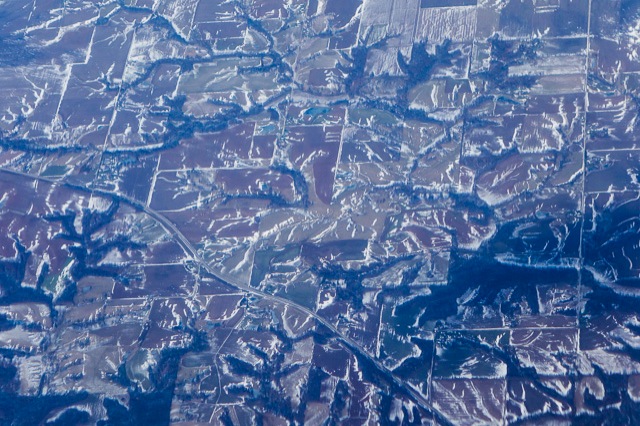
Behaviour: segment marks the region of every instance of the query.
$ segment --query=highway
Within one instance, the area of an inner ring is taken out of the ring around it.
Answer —
[[[415,404],[434,417],[437,424],[446,425],[452,424],[445,416],[436,409],[432,405],[421,393],[398,378],[378,360],[372,356],[355,341],[341,332],[330,322],[313,311],[285,298],[267,293],[239,281],[235,278],[217,271],[199,255],[196,249],[192,244],[180,231],[175,224],[161,214],[142,203],[118,193],[99,189],[95,189],[62,180],[58,180],[4,168],[0,168],[0,172],[34,180],[67,187],[71,189],[112,198],[116,198],[143,212],[160,224],[185,251],[196,262],[210,274],[226,284],[269,301],[282,304],[302,312],[310,316],[333,333],[335,338],[359,356],[367,360],[389,379],[393,382],[396,387],[404,392]]]

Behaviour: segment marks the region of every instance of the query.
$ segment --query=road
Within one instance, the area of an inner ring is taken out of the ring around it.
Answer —
[[[196,262],[210,274],[226,284],[269,301],[282,304],[305,313],[313,318],[333,333],[335,338],[359,356],[367,360],[404,392],[421,408],[432,415],[439,424],[446,425],[452,424],[445,416],[436,409],[432,405],[424,396],[412,387],[403,382],[378,360],[372,356],[354,340],[341,332],[330,322],[313,311],[285,298],[266,293],[239,281],[234,277],[228,276],[217,271],[199,255],[196,249],[192,244],[180,231],[175,224],[158,212],[152,209],[145,204],[118,193],[99,189],[95,189],[62,180],[58,180],[4,168],[0,168],[0,172],[67,187],[73,189],[112,198],[116,198],[145,213],[159,223],[185,251]]]

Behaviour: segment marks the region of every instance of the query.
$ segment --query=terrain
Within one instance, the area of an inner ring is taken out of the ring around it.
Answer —
[[[631,0],[0,0],[0,424],[14,425],[377,424],[638,424],[640,420],[640,157],[640,2]]]

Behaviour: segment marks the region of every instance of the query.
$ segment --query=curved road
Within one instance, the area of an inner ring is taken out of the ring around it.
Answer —
[[[354,340],[340,332],[334,325],[313,311],[285,298],[267,293],[249,286],[233,277],[227,276],[213,269],[210,264],[202,259],[193,245],[180,231],[175,224],[158,212],[137,201],[118,193],[99,189],[94,189],[62,180],[58,180],[16,171],[0,167],[0,172],[68,187],[77,190],[96,194],[111,198],[116,198],[147,214],[159,223],[182,247],[193,259],[210,274],[225,283],[231,286],[264,299],[279,303],[301,311],[313,318],[332,332],[336,339],[340,341],[351,350],[367,360],[392,381],[395,386],[402,390],[421,408],[432,415],[439,424],[446,425],[452,424],[445,416],[436,409],[432,405],[424,396],[412,387],[407,385],[398,378],[378,360],[372,356]]]

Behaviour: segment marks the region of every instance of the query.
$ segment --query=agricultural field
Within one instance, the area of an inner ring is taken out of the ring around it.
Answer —
[[[0,0],[0,423],[11,425],[335,425],[431,425],[640,424],[640,138],[640,2],[623,0]]]

